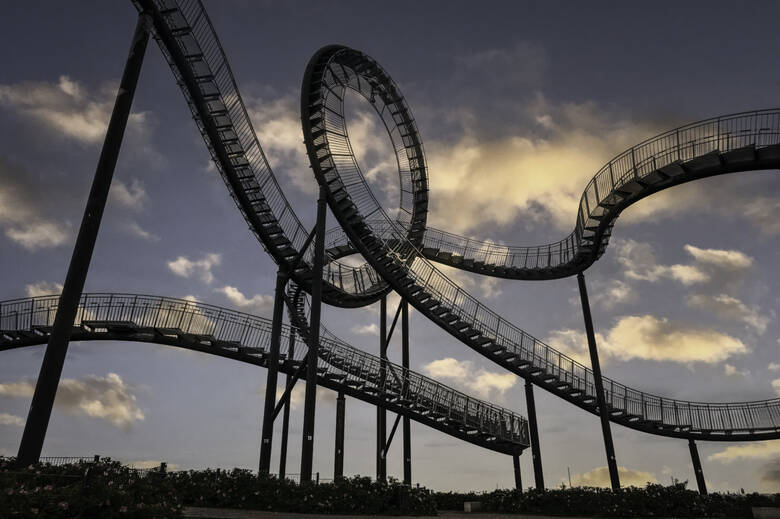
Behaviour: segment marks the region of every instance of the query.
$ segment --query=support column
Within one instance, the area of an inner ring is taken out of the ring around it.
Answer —
[[[339,391],[338,394],[336,404],[336,423],[335,446],[334,469],[334,480],[343,477],[344,457],[345,416],[345,397],[343,391]]]
[[[527,411],[530,431],[532,456],[534,472],[535,484],[537,490],[544,490],[544,484],[542,464],[539,441],[538,429],[533,389],[533,385],[531,381],[526,378],[525,385],[525,389],[527,404]]]
[[[609,419],[609,412],[606,403],[594,330],[586,286],[583,274],[580,272],[577,276],[589,348],[591,364],[602,430],[611,482],[612,490],[620,489],[620,484]]]
[[[386,481],[386,410],[378,404],[377,409],[377,431],[376,460],[377,466],[376,477],[377,481]],[[378,397],[382,401],[386,376],[386,367],[385,362],[387,358],[387,315],[386,297],[382,297],[380,301],[380,370],[378,383],[380,390]]]
[[[321,185],[317,206],[316,235],[315,239],[312,280],[309,344],[308,359],[306,373],[306,381],[303,428],[302,435],[302,450],[300,476],[301,482],[310,482],[312,474],[314,431],[316,401],[318,353],[322,296],[322,284],[326,214],[326,190]]]
[[[699,493],[702,495],[707,495],[707,490],[700,459],[695,441],[689,438],[688,443],[693,465]]]
[[[39,461],[66,355],[70,338],[108,195],[148,42],[151,19],[147,14],[141,13],[138,19],[103,145],[60,298],[53,327],[39,374],[18,453],[17,462],[21,467]]]
[[[285,289],[288,279],[281,269],[277,273],[269,355],[267,359],[267,375],[261,437],[261,445],[259,467],[259,474],[269,474],[270,468],[274,421],[274,409],[276,405],[276,398],[282,321],[285,304],[284,297]]]
[[[403,378],[403,394],[406,395],[409,390],[409,367],[410,363],[409,344],[409,314],[407,300],[401,301],[402,309],[402,356]],[[411,452],[411,429],[410,418],[404,414],[403,419],[403,484],[412,486]]]
[[[512,455],[513,460],[514,472],[515,483],[516,489],[522,492],[522,482],[519,455],[516,454]]]
[[[289,428],[290,406],[290,399],[288,398],[284,404],[283,413],[282,435],[280,448],[279,473],[280,481],[286,478],[286,464]],[[291,327],[290,332],[287,357],[288,361],[294,359],[295,345],[295,329]],[[291,376],[289,374],[285,376],[285,388],[290,382]]]

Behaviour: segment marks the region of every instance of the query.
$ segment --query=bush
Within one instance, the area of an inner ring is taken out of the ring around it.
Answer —
[[[366,477],[341,478],[331,483],[299,485],[291,481],[268,476],[259,477],[248,470],[235,469],[231,471],[210,470],[179,472],[165,474],[151,473],[141,477],[137,472],[109,459],[94,463],[83,462],[58,466],[39,464],[22,469],[13,469],[13,459],[0,458],[0,510],[11,517],[132,517],[136,518],[159,517],[181,517],[182,506],[226,507],[289,512],[332,514],[437,515],[433,496],[426,490],[407,487],[392,479],[385,483],[376,483]]]
[[[21,469],[13,468],[14,458],[0,458],[0,510],[9,517],[100,518],[130,517],[135,518],[164,518],[181,516],[181,501],[172,485],[162,475],[150,474],[144,477],[117,462],[105,459],[95,463],[84,462],[59,466],[40,464]]]
[[[761,506],[780,507],[780,494],[769,495],[753,494],[711,494],[703,497],[697,492],[686,489],[686,482],[669,486],[649,484],[644,488],[630,487],[614,492],[608,489],[585,487],[539,491],[534,489],[522,493],[516,490],[498,490],[482,494],[468,493],[435,493],[437,509],[450,509],[463,510],[463,501],[481,501],[485,512],[541,514],[564,516],[589,515],[600,517],[738,517],[752,518],[751,508]]]
[[[331,483],[313,484],[297,484],[289,480],[280,480],[272,476],[258,476],[247,470],[235,469],[231,471],[217,471],[211,470],[174,473],[168,476],[187,505],[213,507],[227,507],[300,513],[386,515],[437,515],[434,499],[426,490],[409,488],[392,479],[386,483],[377,483],[366,477],[340,478]]]

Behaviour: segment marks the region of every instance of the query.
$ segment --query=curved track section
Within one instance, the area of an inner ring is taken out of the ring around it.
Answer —
[[[474,239],[432,228],[426,228],[420,253],[430,260],[483,275],[520,280],[545,280],[563,278],[582,272],[595,262],[605,251],[615,222],[623,210],[642,199],[659,191],[694,180],[730,173],[780,168],[780,108],[721,116],[676,128],[649,139],[620,154],[599,170],[586,187],[581,198],[574,230],[565,239],[549,244],[529,247],[500,245],[493,242]],[[328,230],[328,249],[333,258],[337,258],[358,252],[341,229]],[[371,221],[369,225],[383,235],[389,223],[384,219]]]
[[[390,285],[417,309],[455,337],[494,362],[590,412],[598,414],[592,370],[553,349],[499,316],[438,271],[405,236],[406,228],[388,217],[372,194],[354,156],[330,151],[349,148],[348,138],[341,129],[345,126],[343,112],[335,113],[341,105],[345,89],[350,88],[369,101],[380,114],[388,111],[400,121],[408,116],[408,108],[394,104],[397,87],[385,79],[389,76],[374,60],[359,51],[339,46],[327,46],[316,53],[308,64],[302,89],[302,115],[307,151],[318,182],[329,191],[328,202],[349,241]],[[623,158],[596,176],[583,197],[577,231],[560,243],[555,254],[548,248],[546,263],[551,266],[553,254],[560,259],[555,268],[568,275],[583,269],[602,253],[615,218],[623,208],[652,192],[693,179],[734,171],[780,167],[780,146],[776,145],[780,132],[753,131],[749,126],[723,150],[713,149],[721,140],[711,136],[711,121],[692,126],[688,133],[677,131],[652,139],[623,155],[633,157],[628,175],[624,173],[626,162]],[[755,402],[712,404],[669,399],[635,390],[611,379],[603,378],[611,420],[634,429],[665,436],[719,440],[746,440],[780,438],[780,399]],[[756,113],[717,120],[731,120],[733,125],[764,124]],[[669,148],[670,135],[688,138],[687,149],[677,144]],[[602,187],[604,172],[612,170],[614,179],[608,187]],[[747,143],[759,136],[768,141]],[[591,191],[604,193],[591,200]]]
[[[392,288],[446,331],[498,364],[590,412],[598,414],[591,370],[541,342],[497,315],[440,273],[425,257],[479,273],[518,279],[552,279],[583,271],[605,251],[614,221],[625,207],[653,192],[698,178],[730,172],[780,167],[780,122],[777,110],[723,117],[677,129],[650,140],[617,157],[596,175],[583,194],[574,231],[562,241],[539,247],[499,247],[436,231],[425,231],[427,184],[423,147],[408,105],[390,77],[372,58],[351,49],[331,45],[318,52],[308,65],[301,94],[302,120],[308,154],[319,184],[327,190],[328,202],[352,247],[363,255],[370,264],[355,268],[336,261],[341,254],[332,247],[324,273],[323,301],[333,305],[353,308],[375,301]],[[304,290],[310,290],[312,249],[308,235],[283,194],[259,146],[219,40],[199,0],[133,0],[137,7],[153,17],[155,36],[181,88],[215,163],[246,221],[271,256]],[[604,378],[611,421],[642,431],[667,436],[719,440],[754,440],[780,437],[780,399],[755,402],[712,404],[671,400],[639,391]],[[396,150],[402,184],[402,205],[397,218],[390,219],[372,194],[354,158],[342,112],[344,93],[349,87],[370,102],[385,123]]]
[[[317,372],[319,385],[406,416],[418,422],[481,447],[505,454],[518,454],[529,445],[528,426],[524,418],[508,410],[469,396],[391,362],[381,362],[379,358],[346,344],[326,330],[321,334]],[[181,347],[266,367],[271,337],[271,320],[227,309],[187,300],[134,294],[83,294],[70,341],[109,340],[144,342]],[[0,302],[0,351],[47,343],[60,296],[44,296]],[[309,349],[295,329],[285,325],[282,330],[283,340],[296,333],[294,358],[280,357],[279,371],[293,375],[303,362]],[[380,384],[380,369],[387,372],[384,383]]]
[[[198,0],[134,0],[136,7],[152,16],[154,27],[153,33],[177,80],[214,162],[238,207],[252,231],[277,264],[288,271],[293,279],[307,289],[311,285],[313,247],[309,235],[283,193],[262,150],[238,90],[227,59],[204,8]],[[323,275],[323,300],[329,304],[345,307],[357,307],[376,301],[390,289],[369,265],[354,267],[333,260],[327,262]],[[419,143],[417,148],[400,150],[398,154],[400,169],[402,197],[398,218],[410,228],[405,237],[419,245],[425,225],[427,210],[427,184],[422,147]],[[414,120],[407,119],[388,129],[419,141]],[[331,152],[352,155],[351,147]]]

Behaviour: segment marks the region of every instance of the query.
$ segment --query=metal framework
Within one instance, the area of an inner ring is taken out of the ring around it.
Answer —
[[[321,332],[316,367],[318,385],[387,409],[455,437],[500,453],[517,454],[529,446],[527,421],[516,413],[462,393],[425,376],[388,361],[384,362],[390,374],[384,384],[379,383],[380,358],[347,344],[323,327]],[[83,294],[80,299],[74,327],[70,336],[71,341],[106,340],[145,342],[179,347],[233,359],[267,368],[269,364],[273,323],[268,319],[207,304],[173,298],[131,294]],[[47,343],[59,304],[59,295],[0,301],[0,351]],[[279,330],[283,340],[295,337],[294,356],[279,354],[278,371],[290,375],[296,372],[309,352],[308,342],[300,337],[305,331],[283,324]]]
[[[402,367],[350,347],[322,328],[319,321],[321,303],[343,307],[359,307],[382,299],[391,289],[452,336],[499,365],[583,409],[601,417],[608,458],[614,464],[609,422],[653,434],[695,440],[741,441],[780,438],[780,399],[731,403],[701,403],[666,398],[631,388],[600,375],[595,340],[589,340],[593,369],[574,361],[499,316],[436,269],[431,260],[486,275],[515,279],[552,279],[579,274],[587,336],[594,337],[582,272],[603,254],[618,215],[629,205],[657,191],[697,179],[726,173],[780,168],[780,110],[766,110],[719,117],[675,129],[648,140],[617,156],[601,169],[584,189],[573,232],[559,242],[535,247],[505,247],[427,228],[428,182],[423,144],[414,119],[397,85],[375,60],[358,51],[341,46],[326,46],[314,54],[306,69],[301,92],[301,115],[307,153],[320,187],[316,232],[307,232],[285,197],[262,151],[211,21],[199,0],[132,0],[138,10],[151,20],[149,27],[177,81],[218,170],[248,225],[299,295],[286,298],[298,336],[281,323],[280,307],[273,323],[206,305],[145,296],[87,295],[82,298],[70,337],[80,340],[117,337],[188,347],[270,367],[270,380],[278,370],[289,375],[303,368],[302,360],[311,352],[307,365],[301,480],[311,479],[316,383],[373,403],[393,411],[469,441],[515,456],[528,444],[525,421],[510,412],[470,398],[408,370],[408,332]],[[373,195],[355,158],[347,130],[342,101],[348,88],[368,101],[384,123],[397,157],[402,203],[391,219]],[[4,302],[0,310],[3,348],[39,343],[50,336],[51,312],[57,307],[57,297]],[[275,396],[268,392],[262,436],[261,471],[268,468]],[[42,440],[49,418],[28,423],[22,443],[28,442],[28,427]],[[121,133],[109,132],[104,150],[117,156]],[[340,230],[325,232],[325,203],[337,218]],[[338,259],[356,251],[368,261],[356,268]],[[78,283],[67,283],[62,308],[82,290]],[[299,289],[312,295],[310,323],[304,323],[306,302]],[[66,311],[59,324],[66,348],[69,325]],[[42,376],[38,383],[56,387],[59,376]],[[290,337],[289,357],[279,351],[282,338]],[[542,481],[540,456],[534,466],[537,486]],[[48,390],[44,404],[50,406],[54,393]],[[404,422],[404,446],[408,445],[408,426]],[[89,259],[79,265],[85,277]]]

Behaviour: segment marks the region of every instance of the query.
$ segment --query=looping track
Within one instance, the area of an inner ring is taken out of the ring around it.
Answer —
[[[639,144],[609,162],[584,189],[573,233],[557,243],[533,247],[501,247],[425,228],[428,188],[423,147],[409,108],[392,79],[373,59],[358,51],[339,46],[327,46],[316,53],[307,67],[301,94],[302,121],[307,151],[317,180],[328,192],[328,203],[345,234],[333,238],[324,278],[323,301],[336,306],[355,307],[372,303],[392,289],[447,332],[491,360],[589,412],[599,414],[591,370],[550,347],[499,316],[438,271],[428,259],[483,274],[515,279],[554,279],[582,272],[603,254],[616,219],[624,208],[654,192],[696,179],[733,172],[780,168],[780,110],[769,110],[721,117],[679,128]],[[134,0],[137,7],[153,16],[155,36],[184,94],[208,148],[239,209],[267,252],[305,289],[310,290],[312,249],[305,246],[307,233],[284,196],[258,143],[216,33],[199,0]],[[780,438],[780,399],[735,403],[696,403],[653,396],[607,378],[603,381],[611,421],[652,434],[695,439],[742,440]],[[385,123],[397,155],[402,183],[402,206],[397,219],[390,219],[373,195],[353,155],[342,112],[345,89],[351,89],[371,103]],[[337,261],[340,256],[358,250],[369,263],[355,269]]]

